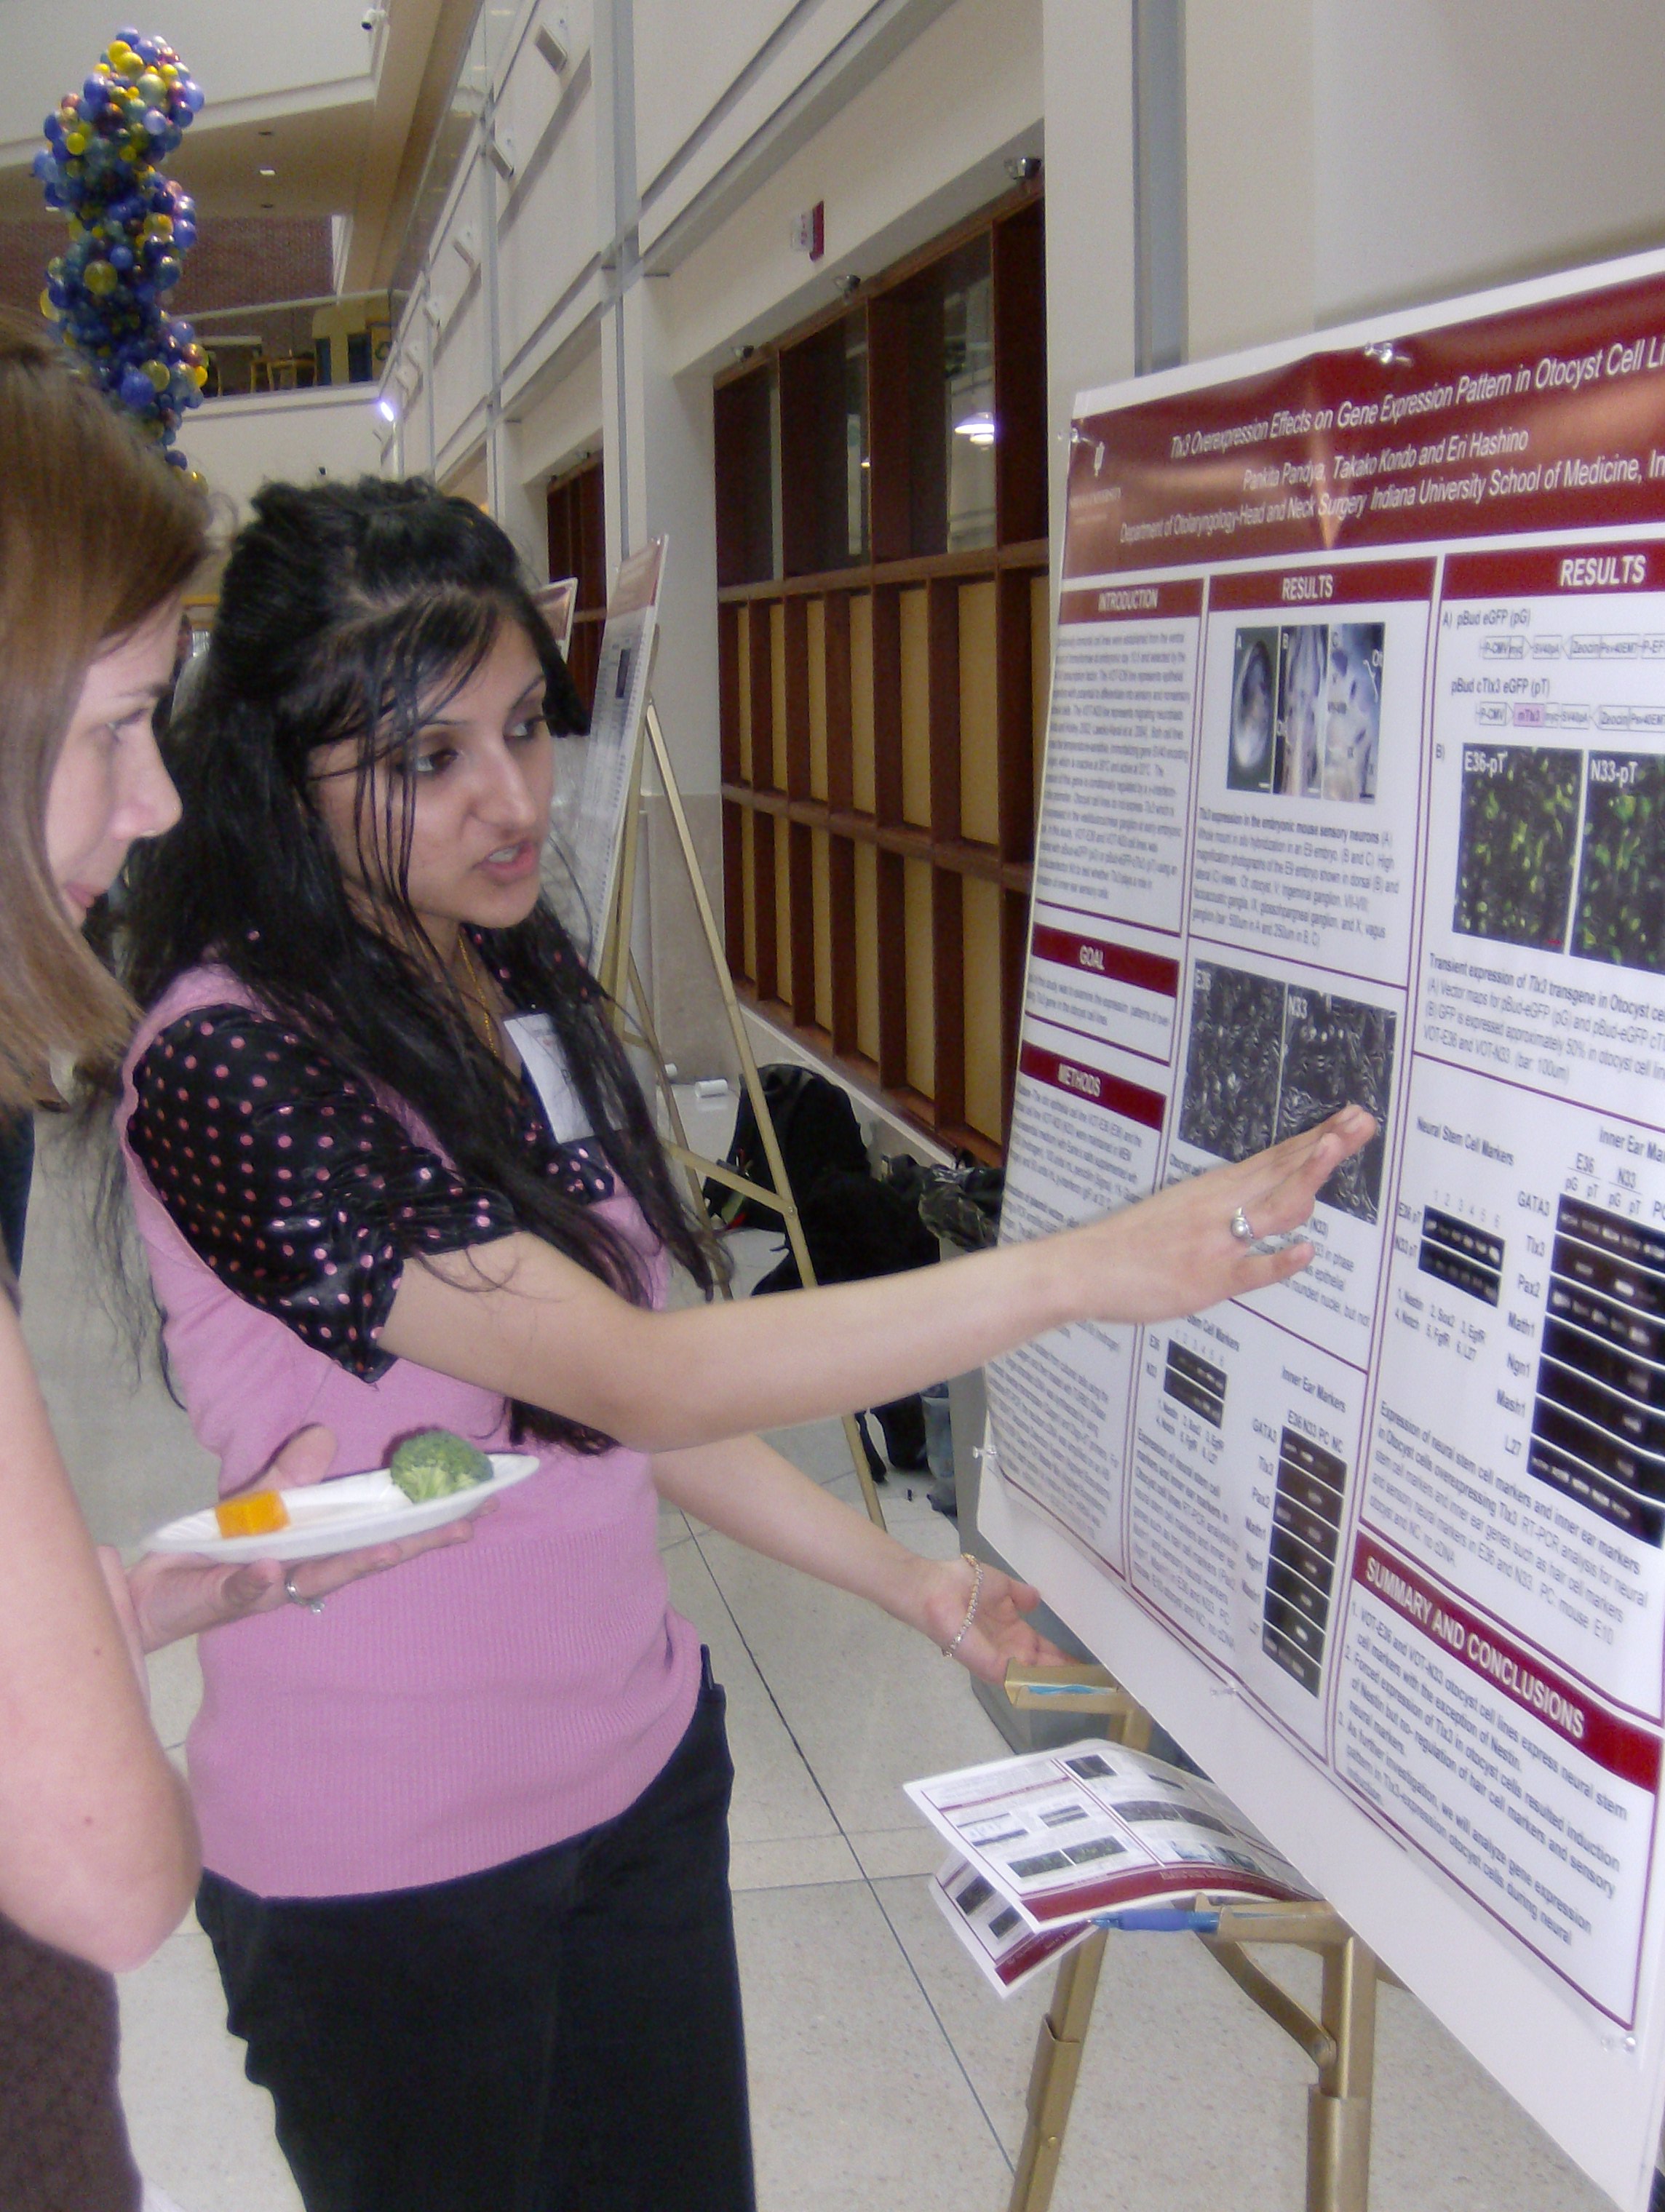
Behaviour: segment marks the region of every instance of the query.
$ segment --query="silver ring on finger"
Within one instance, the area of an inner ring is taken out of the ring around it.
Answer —
[[[1229,1225],[1231,1234],[1234,1239],[1245,1247],[1252,1245],[1256,1240],[1256,1235],[1243,1207],[1239,1206],[1234,1210]]]
[[[292,1570],[285,1574],[283,1586],[286,1597],[290,1603],[303,1607],[314,1615],[321,1614],[325,1608],[323,1597],[307,1599],[296,1589]]]

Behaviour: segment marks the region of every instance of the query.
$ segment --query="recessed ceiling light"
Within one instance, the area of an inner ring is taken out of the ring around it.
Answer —
[[[261,167],[258,173],[262,178],[275,179],[276,173],[274,167]]]

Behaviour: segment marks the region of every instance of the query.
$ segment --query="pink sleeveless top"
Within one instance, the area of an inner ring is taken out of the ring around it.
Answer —
[[[331,1595],[320,1615],[291,1605],[206,1632],[198,1644],[205,1691],[186,1750],[207,1867],[262,1896],[333,1896],[414,1887],[494,1867],[606,1821],[629,1806],[665,1765],[691,1717],[700,1682],[698,1638],[671,1610],[657,1546],[657,1501],[645,1455],[620,1448],[594,1457],[536,1445],[542,1465],[478,1523],[471,1542],[423,1556]],[[225,973],[204,968],[179,979],[143,1024],[131,1053],[118,1123],[174,1379],[199,1442],[220,1456],[222,1493],[242,1487],[301,1426],[325,1423],[337,1439],[332,1474],[385,1466],[392,1441],[417,1427],[444,1425],[490,1449],[512,1449],[501,1398],[411,1363],[396,1360],[374,1382],[361,1380],[226,1287],[183,1239],[125,1139],[135,1102],[131,1071],[157,1034],[193,1007],[255,1002]],[[631,1200],[604,1200],[609,1214],[645,1251],[650,1234]],[[666,1264],[655,1251],[656,1300],[663,1297]]]

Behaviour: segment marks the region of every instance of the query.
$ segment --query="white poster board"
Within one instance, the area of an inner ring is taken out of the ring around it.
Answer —
[[[1295,1282],[1168,1328],[1066,1329],[994,1365],[981,1526],[1141,1701],[1583,2169],[1622,2206],[1645,2206],[1665,2096],[1665,1898],[1657,1820],[1665,1688],[1665,257],[1653,255],[1080,396],[1003,1235],[1038,1234],[1308,1125],[1348,1097],[1370,1105],[1383,1133],[1321,1194],[1313,1267]]]
[[[620,859],[630,777],[647,708],[658,603],[666,539],[660,535],[621,564],[609,599],[578,804],[561,831],[572,892],[562,901],[580,948],[592,965],[599,956]]]

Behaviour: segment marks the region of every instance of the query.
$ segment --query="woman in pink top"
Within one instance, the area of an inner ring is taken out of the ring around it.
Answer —
[[[1358,1115],[1083,1230],[896,1279],[760,1301],[664,1310],[668,1258],[710,1292],[718,1265],[682,1202],[598,993],[538,890],[558,731],[581,726],[578,703],[501,532],[465,501],[371,481],[263,493],[228,565],[210,653],[173,755],[185,819],[136,874],[129,915],[135,989],[149,1010],[130,1058],[119,1119],[173,1375],[232,1491],[309,1422],[333,1433],[332,1473],[380,1465],[402,1434],[441,1424],[491,1448],[535,1448],[538,1473],[428,1555],[341,1588],[332,1563],[241,1571],[147,1562],[133,1583],[149,1638],[214,1621],[189,1759],[207,1865],[198,1908],[309,2212],[741,2211],[752,2203],[738,1994],[727,1898],[723,1702],[689,1626],[668,1608],[654,1531],[660,1498],[770,1555],[878,1602],[988,1678],[1044,1649],[1021,1616],[1036,1594],[989,1569],[921,1561],[823,1492],[750,1433],[897,1395],[1074,1319],[1154,1320],[1292,1273],[1310,1254],[1252,1255],[1231,1233],[1234,1206],[1271,1231],[1303,1220],[1318,1185],[1373,1127]]]

